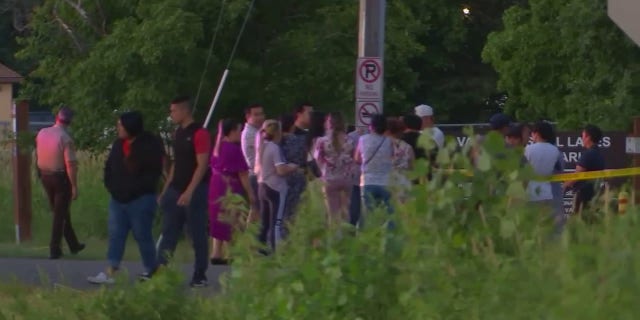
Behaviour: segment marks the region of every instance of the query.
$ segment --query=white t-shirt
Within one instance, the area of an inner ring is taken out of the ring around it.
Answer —
[[[439,149],[441,149],[444,147],[445,141],[445,136],[443,132],[438,128],[437,127],[433,127],[432,130],[433,139],[434,139]]]
[[[525,157],[537,175],[542,176],[550,176],[554,174],[554,169],[559,157],[560,152],[558,148],[550,143],[542,142],[531,144],[525,148]],[[552,200],[553,196],[552,187],[550,182],[534,181],[530,181],[527,187],[527,191],[529,196],[530,201],[537,201]]]
[[[442,149],[445,143],[445,136],[443,132],[438,128],[437,127],[434,127],[430,128],[426,128],[421,131],[421,134],[425,135],[428,133],[437,145],[438,149]]]
[[[254,127],[250,124],[246,123],[241,134],[241,145],[243,154],[248,165],[250,169],[249,171],[251,174],[255,174],[255,169],[256,147],[256,138],[258,134],[259,129]]]
[[[263,144],[261,153],[258,157],[259,163],[257,170],[258,182],[263,183],[270,187],[270,188],[279,192],[283,192],[287,190],[286,178],[277,174],[277,166],[285,165],[286,163],[282,157],[282,153],[278,145],[271,141],[264,141]]]
[[[360,185],[365,186],[369,185],[388,186],[390,181],[390,177],[393,167],[393,147],[391,139],[378,134],[368,134],[360,137],[357,150],[360,154],[362,160],[361,169],[361,176]]]

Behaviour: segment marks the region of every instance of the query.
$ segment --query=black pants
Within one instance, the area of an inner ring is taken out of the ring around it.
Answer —
[[[80,245],[71,223],[70,211],[71,197],[71,184],[66,173],[42,173],[41,178],[44,188],[47,194],[50,206],[53,212],[53,217],[52,230],[50,244],[50,254],[57,255],[62,253],[61,243],[63,235],[71,251],[78,249]]]
[[[583,221],[587,223],[593,223],[597,221],[597,212],[590,211],[591,207],[591,202],[595,196],[595,192],[594,187],[584,187],[576,191],[574,195],[573,204],[573,213],[582,216]]]
[[[161,239],[159,244],[158,253],[158,264],[162,265],[166,265],[174,252],[185,225],[190,236],[195,256],[194,271],[200,273],[205,273],[208,267],[208,259],[209,253],[208,242],[209,238],[208,231],[208,185],[205,183],[201,183],[194,192],[189,206],[184,207],[177,204],[179,198],[181,194],[174,187],[169,187],[161,200],[160,206],[163,213],[163,223]]]
[[[274,251],[278,241],[282,240],[282,233],[285,205],[287,195],[287,191],[281,192],[277,191],[271,188],[264,183],[260,183],[259,186],[259,194],[261,217],[261,226],[258,240],[264,244],[269,244]]]

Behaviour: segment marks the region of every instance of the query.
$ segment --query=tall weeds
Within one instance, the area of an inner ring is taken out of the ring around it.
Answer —
[[[0,295],[4,305],[0,313],[10,318],[15,315],[24,319],[87,318],[119,319],[130,316],[142,319],[493,319],[634,319],[639,311],[640,281],[637,275],[640,270],[638,209],[634,208],[624,216],[604,215],[598,224],[586,224],[572,217],[561,235],[555,238],[549,210],[526,203],[523,181],[530,177],[530,172],[521,168],[517,150],[503,150],[498,140],[490,138],[472,177],[459,173],[437,173],[432,181],[414,187],[412,199],[403,204],[396,204],[396,213],[390,216],[380,211],[368,213],[366,226],[357,232],[347,225],[328,230],[319,185],[312,184],[287,241],[270,258],[257,254],[255,238],[250,231],[236,239],[233,249],[234,265],[221,280],[223,292],[211,297],[188,296],[177,273],[167,271],[151,281],[131,288],[122,287],[95,293],[58,293],[41,290],[17,290],[15,296]],[[452,144],[439,154],[441,168],[472,169],[464,151],[458,152]],[[390,230],[384,226],[392,218],[397,228]],[[496,152],[513,153],[503,158],[495,158]],[[39,307],[27,310],[26,305]]]

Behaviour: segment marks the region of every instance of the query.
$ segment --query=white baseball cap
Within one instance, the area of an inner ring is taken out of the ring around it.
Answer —
[[[433,116],[434,112],[433,113],[433,108],[427,105],[423,104],[422,104],[420,105],[419,105],[414,108],[416,116],[423,117]]]

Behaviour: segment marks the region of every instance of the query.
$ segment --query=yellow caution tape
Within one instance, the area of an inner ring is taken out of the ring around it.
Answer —
[[[640,175],[640,167],[635,167],[633,168],[611,169],[598,171],[566,173],[554,175],[550,177],[544,177],[538,178],[541,180],[553,182],[571,181],[590,180],[608,178],[628,177],[629,176]],[[443,172],[447,174],[458,173],[468,176],[473,176],[473,172],[471,170],[461,169],[435,169],[435,171]]]
[[[564,181],[591,180],[595,179],[612,178],[625,177],[629,176],[640,175],[640,167],[631,168],[613,169],[597,171],[581,172],[567,173],[554,175],[548,180],[553,182]]]

